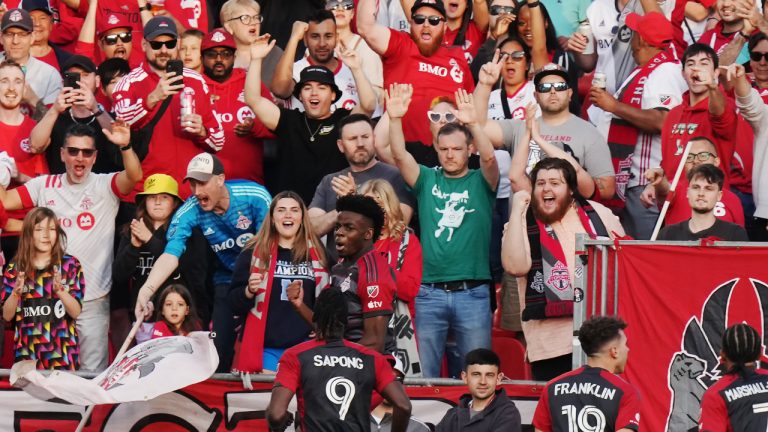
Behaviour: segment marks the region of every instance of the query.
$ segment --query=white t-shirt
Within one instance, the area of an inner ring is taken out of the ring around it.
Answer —
[[[18,189],[24,207],[43,206],[50,208],[57,216],[67,236],[67,246],[66,253],[78,258],[83,267],[86,286],[83,301],[95,300],[109,294],[112,285],[111,270],[113,259],[113,245],[115,233],[115,220],[120,202],[116,182],[117,173],[105,174],[90,173],[82,184],[70,184],[65,174],[40,176],[32,179]]]
[[[378,2],[379,8],[377,18],[377,23],[391,28],[397,31],[409,32],[410,26],[403,9],[400,0],[379,0]]]
[[[598,56],[595,71],[606,75],[606,91],[613,94],[616,88],[616,76],[613,52],[613,42],[618,30],[618,18],[620,13],[616,8],[616,3],[612,0],[595,0],[587,10],[587,16],[597,43],[596,50]],[[593,104],[587,110],[588,118],[601,134],[607,138],[608,132],[608,126],[603,119],[605,112]]]
[[[332,110],[341,108],[350,110],[359,104],[359,99],[356,84],[354,78],[350,69],[338,59],[338,67],[333,71],[336,84],[342,93],[341,98],[332,106]],[[300,79],[300,74],[303,69],[310,65],[307,55],[303,58],[293,64],[293,79],[297,84]],[[296,98],[292,96],[290,100],[289,109],[298,109],[303,112],[304,108],[303,104]]]

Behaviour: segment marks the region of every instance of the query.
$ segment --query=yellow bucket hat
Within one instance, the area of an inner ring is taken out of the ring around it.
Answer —
[[[180,196],[178,194],[178,182],[172,177],[165,174],[153,174],[146,179],[143,186],[144,191],[137,194],[138,195],[154,195],[163,193],[171,195],[181,200]]]

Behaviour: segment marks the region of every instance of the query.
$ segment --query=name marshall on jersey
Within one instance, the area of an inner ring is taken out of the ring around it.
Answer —
[[[760,382],[740,386],[724,390],[723,393],[728,402],[732,402],[736,400],[741,398],[763,393],[768,393],[768,387],[766,382]]]
[[[616,394],[616,389],[604,388],[598,384],[586,382],[578,382],[576,383],[558,383],[554,385],[554,395],[556,396],[570,394],[587,394],[595,396],[602,399],[613,400]]]
[[[313,358],[313,365],[319,367],[337,367],[337,366],[362,370],[364,368],[363,359],[355,357],[326,355],[325,356],[319,355],[315,355]]]

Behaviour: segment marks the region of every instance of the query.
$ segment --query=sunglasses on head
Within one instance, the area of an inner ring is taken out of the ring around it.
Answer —
[[[438,123],[442,120],[448,123],[452,123],[452,122],[456,121],[456,116],[452,112],[448,112],[442,113],[434,111],[429,111],[427,112],[430,122],[434,123]]]
[[[762,60],[760,59],[763,59],[768,62],[768,52],[750,52],[750,59],[753,61],[758,62]]]
[[[74,157],[76,157],[81,152],[83,156],[87,158],[91,157],[95,154],[96,150],[97,149],[85,149],[74,147],[64,147],[66,150],[69,156]]]
[[[444,20],[444,18],[439,16],[427,16],[419,14],[412,17],[414,23],[418,25],[422,25],[426,21],[432,26],[437,26],[440,22]]]
[[[168,49],[173,49],[176,47],[177,43],[177,39],[170,39],[172,40],[164,41],[148,41],[150,45],[153,50],[160,50],[164,46]]]
[[[494,5],[490,7],[490,14],[495,16],[502,15],[510,15],[514,13],[515,7],[511,6]]]
[[[344,2],[332,1],[328,1],[325,5],[325,9],[330,11],[337,10],[350,10],[354,9],[354,2]]]
[[[554,83],[541,83],[536,86],[536,91],[540,93],[548,93],[554,88],[558,92],[566,91],[569,87],[568,83],[564,82],[556,82]]]
[[[122,33],[113,34],[105,36],[102,39],[106,45],[111,46],[117,44],[118,39],[123,42],[127,43],[132,41],[132,34],[129,32],[120,32]]]
[[[525,54],[524,51],[517,51],[505,52],[501,51],[500,54],[501,58],[506,61],[506,60],[510,59],[514,61],[520,61],[525,58]]]

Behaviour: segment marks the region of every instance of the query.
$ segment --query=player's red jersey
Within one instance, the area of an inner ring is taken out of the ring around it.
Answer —
[[[729,374],[724,376],[708,389],[703,396],[701,408],[700,431],[705,432],[762,432],[768,430],[768,371],[759,369],[744,378],[737,374]]]

